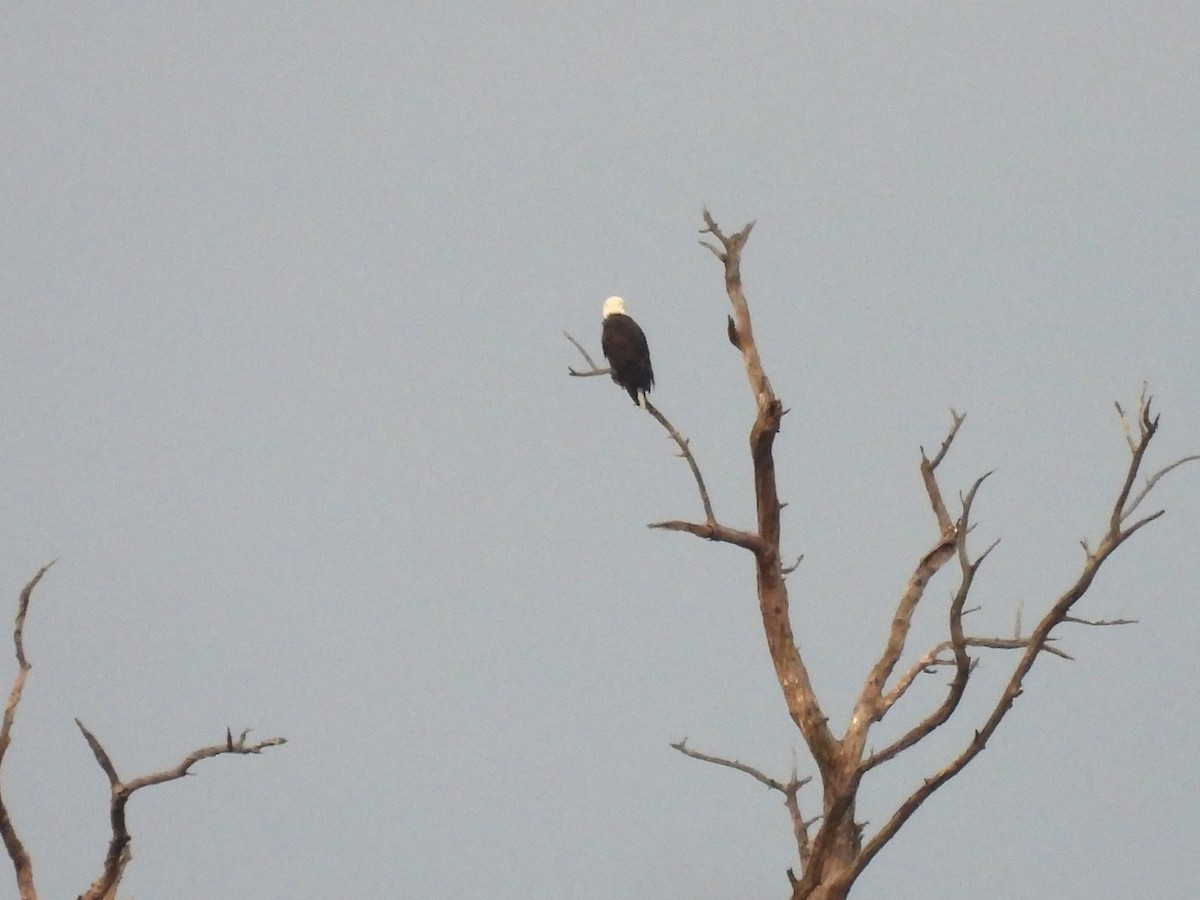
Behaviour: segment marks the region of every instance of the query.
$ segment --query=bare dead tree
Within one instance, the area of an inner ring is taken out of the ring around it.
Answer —
[[[1090,620],[1071,614],[1106,560],[1130,537],[1163,514],[1161,510],[1136,518],[1135,511],[1165,475],[1200,455],[1182,457],[1148,476],[1135,494],[1147,451],[1160,425],[1145,388],[1132,414],[1116,405],[1131,455],[1097,546],[1083,542],[1084,559],[1075,580],[1061,593],[1028,634],[1022,634],[1019,617],[1012,637],[967,634],[963,621],[974,579],[996,543],[974,556],[967,548],[975,499],[989,473],[977,478],[961,499],[957,513],[950,513],[937,473],[966,418],[951,409],[951,426],[932,459],[922,449],[919,469],[938,534],[915,565],[897,603],[882,651],[866,677],[845,733],[835,735],[816,695],[792,625],[785,576],[796,567],[782,564],[780,510],[772,448],[786,410],[774,392],[761,361],[741,277],[741,254],[754,224],[727,236],[705,209],[702,244],[721,262],[732,313],[726,326],[730,343],[740,352],[757,411],[749,434],[757,513],[755,530],[738,530],[718,522],[697,463],[686,441],[656,408],[648,409],[675,441],[694,474],[705,515],[704,521],[670,520],[649,525],[743,547],[753,555],[760,612],[769,651],[788,712],[813,759],[821,792],[819,816],[803,817],[798,792],[812,779],[777,780],[739,761],[694,751],[683,740],[670,745],[689,757],[738,770],[783,794],[795,833],[800,874],[787,870],[792,900],[839,900],[846,897],[858,876],[930,796],[966,767],[982,750],[1022,692],[1025,677],[1043,653],[1072,658],[1053,644],[1055,628],[1067,624],[1106,626],[1131,624],[1131,620]],[[903,800],[882,826],[869,835],[854,814],[863,776],[926,739],[955,713],[983,649],[1019,653],[1011,674],[989,714],[960,752]],[[912,620],[932,578],[953,562],[959,578],[947,612],[947,637],[898,671],[906,652]],[[945,667],[952,677],[940,703],[914,726],[878,750],[868,751],[868,736],[921,676]],[[568,373],[579,376],[607,374],[569,334],[590,368]]]
[[[225,754],[260,754],[264,749],[287,743],[285,738],[277,737],[254,743],[248,742],[248,729],[235,738],[228,728],[223,742],[192,751],[178,765],[126,781],[119,778],[109,755],[99,741],[77,718],[76,723],[109,781],[111,837],[101,873],[88,889],[80,895],[80,900],[115,900],[120,882],[131,857],[131,836],[127,828],[125,811],[128,800],[137,790],[186,777],[193,765],[202,760]],[[42,567],[21,591],[13,634],[18,669],[0,727],[0,767],[10,745],[12,727],[30,666],[24,650],[24,625],[33,591],[53,562]],[[0,835],[14,867],[20,900],[37,900],[32,861],[18,835],[0,790]]]

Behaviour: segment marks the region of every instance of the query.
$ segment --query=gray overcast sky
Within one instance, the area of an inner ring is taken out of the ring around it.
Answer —
[[[953,406],[970,416],[944,474],[950,491],[995,468],[978,506],[977,548],[1003,537],[979,584],[975,628],[1007,632],[1022,602],[1027,623],[1072,577],[1116,490],[1127,454],[1111,401],[1133,402],[1146,379],[1164,416],[1155,463],[1200,449],[1197,349],[1200,211],[1200,26],[1192,3],[776,5],[741,3],[487,4],[15,4],[0,24],[0,454],[0,567],[9,601],[44,560],[60,557],[38,593],[26,636],[34,668],[2,776],[46,897],[75,896],[97,873],[106,839],[106,783],[71,720],[81,716],[128,776],[161,767],[245,724],[291,743],[260,758],[219,759],[132,802],[135,858],[122,891],[127,897],[712,898],[783,896],[793,847],[783,805],[748,778],[682,758],[667,743],[678,739],[785,774],[797,743],[769,666],[745,553],[643,528],[647,521],[698,514],[693,485],[659,428],[607,380],[570,380],[566,328],[597,350],[601,301],[620,292],[649,335],[658,379],[655,401],[692,440],[723,520],[745,526],[753,511],[745,441],[753,405],[726,334],[720,267],[695,241],[703,202],[730,231],[756,218],[744,270],[765,363],[790,412],[777,445],[788,547],[806,559],[791,581],[797,631],[830,714],[841,727],[910,569],[936,533],[917,476],[918,447],[940,441]],[[1085,615],[1139,618],[1137,627],[1063,633],[1077,663],[1046,659],[988,751],[923,809],[859,882],[860,898],[1200,896],[1200,737],[1196,650],[1200,473],[1183,470],[1159,488],[1168,515],[1117,554],[1083,605]],[[987,656],[953,733],[871,778],[859,813],[874,824],[968,738],[1011,660]],[[951,580],[934,583],[916,642],[936,640]],[[910,718],[934,700],[937,678],[911,699]]]

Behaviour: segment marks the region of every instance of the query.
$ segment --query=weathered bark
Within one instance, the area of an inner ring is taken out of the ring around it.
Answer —
[[[110,812],[111,836],[102,872],[78,900],[116,900],[119,886],[127,865],[132,857],[130,849],[131,837],[126,824],[126,804],[134,792],[142,788],[182,778],[197,761],[224,754],[257,754],[266,748],[281,745],[287,741],[283,738],[273,738],[253,744],[247,743],[247,731],[235,739],[228,729],[224,742],[193,751],[177,766],[124,782],[119,778],[110,757],[93,734],[76,718],[77,724],[110,784]],[[11,731],[30,665],[25,655],[23,638],[24,626],[33,590],[53,563],[48,563],[30,580],[21,593],[14,628],[14,641],[18,670],[0,728],[0,765],[11,743]],[[14,868],[20,900],[37,900],[31,859],[19,838],[3,798],[0,793],[0,834]]]
[[[967,600],[979,569],[997,543],[973,558],[966,547],[975,497],[988,475],[978,478],[961,500],[961,512],[955,517],[949,510],[936,474],[966,417],[951,410],[952,426],[932,459],[921,453],[920,473],[936,523],[936,535],[915,566],[896,605],[881,654],[868,673],[844,736],[833,735],[812,684],[791,621],[785,568],[781,556],[781,509],[772,450],[786,410],[775,394],[761,360],[741,276],[741,254],[754,223],[727,237],[705,210],[705,230],[716,242],[701,241],[721,261],[732,312],[727,321],[727,339],[741,355],[756,409],[749,439],[756,504],[755,531],[738,530],[718,522],[698,465],[686,441],[658,409],[649,410],[678,444],[697,482],[706,521],[666,521],[651,525],[741,547],[753,553],[759,608],[768,649],[788,713],[798,729],[815,764],[821,788],[821,816],[805,819],[799,791],[810,779],[777,780],[744,763],[691,750],[684,740],[671,745],[688,756],[743,771],[783,795],[796,838],[800,875],[787,870],[793,900],[840,900],[848,895],[857,877],[929,796],[957,774],[981,752],[1022,691],[1023,680],[1043,651],[1068,659],[1070,655],[1052,645],[1054,628],[1067,623],[1100,626],[1131,624],[1125,619],[1094,621],[1072,615],[1073,606],[1084,596],[1106,559],[1128,538],[1162,514],[1161,510],[1129,523],[1133,513],[1165,474],[1200,455],[1181,458],[1147,477],[1141,492],[1133,493],[1149,445],[1157,432],[1158,418],[1150,413],[1150,398],[1143,392],[1136,418],[1118,407],[1132,457],[1096,550],[1084,543],[1085,559],[1077,578],[1048,609],[1030,634],[1022,636],[1019,624],[1012,637],[967,634],[963,621]],[[924,780],[874,833],[865,838],[855,817],[856,801],[865,774],[925,739],[955,714],[977,661],[970,650],[1020,651],[1020,659],[986,720],[952,761]],[[868,753],[870,729],[887,715],[919,677],[944,666],[953,672],[942,701],[915,725],[881,749]],[[947,637],[896,673],[906,652],[912,621],[932,579],[956,560],[959,581],[946,613]],[[572,375],[603,375],[579,343],[568,335],[592,368]]]

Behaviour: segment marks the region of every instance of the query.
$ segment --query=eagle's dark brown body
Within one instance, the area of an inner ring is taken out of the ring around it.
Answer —
[[[609,298],[604,307],[605,314],[602,327],[601,348],[611,367],[611,376],[614,382],[626,389],[635,404],[645,407],[645,394],[653,388],[654,378],[647,341],[640,326],[624,312],[624,303],[618,298]]]

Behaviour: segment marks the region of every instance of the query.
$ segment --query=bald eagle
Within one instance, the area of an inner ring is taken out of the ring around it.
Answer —
[[[646,408],[646,395],[652,388],[654,380],[647,340],[640,326],[626,314],[623,299],[614,296],[607,299],[604,304],[601,343],[602,350],[610,365],[612,380],[627,390],[634,403]]]

